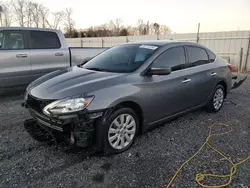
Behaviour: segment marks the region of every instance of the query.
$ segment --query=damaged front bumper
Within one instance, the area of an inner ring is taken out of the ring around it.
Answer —
[[[244,77],[244,78],[238,81],[234,81],[232,88],[233,89],[235,89],[242,85],[242,84],[247,78],[247,76]],[[237,80],[238,76],[234,75],[232,77],[233,80]]]
[[[79,147],[86,147],[94,144],[95,138],[95,124],[96,120],[102,116],[103,112],[86,112],[79,114],[68,115],[53,117],[49,117],[29,107],[28,108],[29,110],[32,117],[33,117],[34,123],[36,123],[40,126],[50,134],[51,134],[54,139],[56,139],[56,143],[60,142],[64,142],[68,145],[73,145]]]

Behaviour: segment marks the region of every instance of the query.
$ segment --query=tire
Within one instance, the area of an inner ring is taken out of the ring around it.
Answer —
[[[24,123],[24,125],[25,129],[32,138],[40,142],[49,142],[53,140],[52,136],[45,130],[40,127],[37,123],[36,121],[32,120],[26,120]]]
[[[99,133],[101,133],[97,139],[97,143],[101,141],[102,148],[101,149],[105,154],[109,154],[120,153],[130,148],[134,141],[137,136],[139,128],[139,119],[137,115],[132,109],[124,107],[125,108],[120,108],[112,112],[105,122],[97,124],[97,128]],[[123,117],[123,124],[121,123],[122,119]],[[98,139],[103,139],[101,140],[98,141]]]
[[[220,84],[216,86],[214,90],[212,95],[207,104],[207,110],[210,112],[216,112],[220,111],[220,110],[222,107],[224,102],[225,96],[225,88],[221,85]]]

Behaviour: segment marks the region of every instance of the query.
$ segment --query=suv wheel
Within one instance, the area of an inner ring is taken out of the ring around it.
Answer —
[[[222,108],[225,97],[225,90],[223,86],[219,84],[220,85],[217,85],[211,98],[208,103],[208,107],[207,105],[209,111],[213,112],[217,112]]]
[[[101,125],[98,127],[103,126],[104,130],[102,131],[103,137],[102,135],[103,141],[103,151],[106,153],[120,153],[128,149],[133,143],[137,135],[139,126],[139,120],[137,115],[132,109],[128,108],[120,108],[112,113],[104,125]]]

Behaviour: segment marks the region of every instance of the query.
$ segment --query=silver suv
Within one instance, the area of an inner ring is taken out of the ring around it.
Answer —
[[[87,57],[92,57],[107,49],[104,48],[68,48],[66,41],[62,32],[57,30],[33,28],[17,27],[0,27],[0,92],[18,87],[27,87],[27,85],[36,79],[46,74],[62,68],[64,68],[79,64]]]

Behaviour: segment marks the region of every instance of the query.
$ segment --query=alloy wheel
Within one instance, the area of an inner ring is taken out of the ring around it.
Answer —
[[[222,88],[218,88],[215,93],[214,96],[213,100],[213,104],[215,109],[218,110],[220,109],[223,103],[224,99],[224,92]]]
[[[122,114],[115,118],[110,127],[108,133],[108,139],[109,143],[114,149],[121,150],[125,148],[132,143],[136,133],[136,122],[134,118],[129,114]]]

